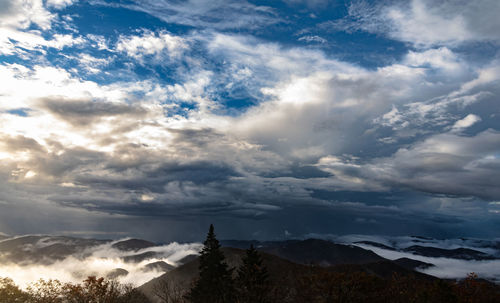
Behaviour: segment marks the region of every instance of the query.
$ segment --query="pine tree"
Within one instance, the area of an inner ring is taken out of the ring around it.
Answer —
[[[225,257],[220,249],[219,241],[216,238],[213,225],[210,225],[209,231],[199,258],[199,277],[194,286],[188,295],[188,299],[194,303],[222,303],[235,302],[235,292],[232,277],[232,269],[230,269],[225,261]]]
[[[237,283],[238,287],[238,302],[245,303],[259,303],[270,302],[269,297],[269,276],[266,268],[263,264],[262,257],[252,244],[249,249],[246,250],[246,253],[242,260],[242,264],[238,271]]]

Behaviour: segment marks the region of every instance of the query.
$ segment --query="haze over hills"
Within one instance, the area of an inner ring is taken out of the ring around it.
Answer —
[[[80,282],[84,278],[91,275],[115,278],[121,282],[135,284],[142,284],[176,266],[178,261],[189,255],[197,254],[201,246],[197,243],[185,244],[172,243],[165,245],[158,245],[148,241],[138,239],[108,240],[87,239],[61,236],[35,235],[29,235],[0,240],[0,269],[2,275],[12,278],[23,287],[41,278],[50,279],[58,279],[65,282]]]
[[[19,284],[24,285],[40,278],[56,278],[61,280],[78,282],[87,275],[94,275],[112,277],[124,282],[140,285],[167,272],[175,270],[174,275],[178,274],[185,279],[192,276],[193,272],[184,273],[185,269],[176,268],[194,262],[201,247],[200,243],[158,245],[149,241],[138,239],[127,239],[115,241],[56,236],[29,235],[0,240],[0,269],[4,275],[13,277]],[[480,247],[473,249],[469,245],[465,248],[455,248],[456,244],[451,245],[452,240],[447,240],[447,248],[443,247],[443,241],[432,239],[378,237],[381,243],[370,240],[359,240],[359,235],[350,237],[344,236],[335,241],[317,239],[275,241],[256,241],[228,240],[221,242],[233,256],[228,259],[237,263],[240,252],[252,244],[267,256],[295,264],[304,265],[314,264],[321,267],[351,269],[374,273],[383,276],[393,271],[417,271],[438,277],[453,278],[462,278],[468,273],[473,271],[488,279],[499,280],[500,274],[497,269],[500,263],[495,241],[468,242],[481,243]]]

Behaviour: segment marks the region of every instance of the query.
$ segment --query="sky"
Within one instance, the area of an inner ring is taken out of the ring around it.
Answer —
[[[500,238],[500,215],[500,2],[496,0],[473,1],[453,0],[369,1],[285,0],[281,1],[123,0],[0,0],[0,233],[9,235],[52,234],[106,238],[132,236],[158,241],[196,241],[203,238],[210,223],[214,224],[219,238],[258,239],[283,239],[311,234],[350,234],[419,235],[443,238],[455,237]]]

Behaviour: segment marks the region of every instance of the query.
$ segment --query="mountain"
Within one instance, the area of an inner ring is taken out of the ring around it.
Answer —
[[[146,283],[138,288],[143,293],[153,302],[160,302],[154,295],[155,291],[168,289],[173,292],[179,292],[183,293],[189,289],[193,281],[198,275],[198,270],[199,262],[198,257],[176,268],[165,274]],[[283,284],[292,284],[295,278],[301,273],[306,272],[308,267],[304,265],[294,263],[276,256],[265,253],[262,253],[263,263],[267,268],[273,279]],[[223,247],[222,249],[229,267],[236,268],[241,265],[241,259],[246,251],[237,248]]]
[[[169,264],[163,261],[159,261],[155,262],[149,263],[145,265],[143,271],[145,271],[145,272],[153,270],[162,272],[167,272],[175,268],[175,266]]]
[[[106,274],[106,278],[110,279],[114,279],[118,278],[122,276],[126,276],[130,273],[128,271],[122,268],[117,268],[112,270]]]
[[[290,241],[282,242],[279,253],[303,262],[311,257],[315,260],[321,260],[321,266],[312,265],[308,263],[300,264],[270,253],[260,252],[263,260],[263,264],[267,267],[270,278],[270,285],[278,285],[279,290],[274,290],[285,295],[297,287],[297,283],[301,283],[310,279],[320,277],[325,274],[332,273],[351,275],[358,273],[364,273],[382,279],[390,279],[395,274],[402,276],[411,276],[425,281],[436,279],[435,277],[413,271],[381,257],[360,258],[359,250],[349,250],[349,246],[343,245],[339,248],[323,241],[310,240],[294,242]],[[182,294],[191,288],[193,282],[198,276],[199,257],[186,263],[146,283],[138,288],[143,293],[153,302],[161,302],[154,294],[159,291]],[[222,248],[228,267],[237,268],[241,265],[241,259],[245,253],[243,249],[227,247]],[[347,261],[351,264],[341,264],[341,260],[333,261],[333,257],[326,258],[331,263],[337,263],[332,266],[325,266],[325,256],[332,251],[346,260],[345,251],[354,252],[354,259]],[[322,253],[315,254],[299,253],[293,250],[306,247],[322,249]],[[375,260],[371,262],[354,264],[353,263],[367,260]],[[291,249],[293,253],[285,254],[287,248]]]
[[[497,242],[493,241],[479,240],[472,240],[462,239],[464,246],[474,243],[479,248],[485,248],[497,250],[497,254],[492,255],[476,250],[462,247],[454,249],[441,248],[432,246],[437,244],[429,240],[431,238],[412,236],[412,243],[424,243],[427,245],[412,245],[405,248],[399,249],[376,242],[370,241],[358,241],[353,243],[356,244],[366,245],[392,251],[397,251],[409,253],[416,255],[428,257],[457,259],[466,260],[495,260],[499,258],[500,254],[500,250],[497,246]]]
[[[363,264],[339,264],[328,268],[329,270],[342,273],[348,273],[363,272],[370,275],[384,279],[388,279],[392,278],[396,274],[402,276],[412,276],[418,279],[427,280],[436,280],[437,278],[433,276],[418,272],[410,268],[406,268],[400,265],[393,261],[388,260],[384,260],[375,262]]]
[[[429,257],[451,258],[455,259],[470,260],[494,260],[495,257],[479,251],[467,248],[447,249],[440,248],[428,246],[414,245],[403,249],[403,251],[412,253],[418,255]]]
[[[127,239],[129,240],[125,240],[117,242],[112,245],[113,248],[124,251],[135,251],[156,246],[156,244],[155,243],[144,240],[138,239]]]
[[[224,246],[233,245],[237,245],[239,248],[246,249],[252,244],[260,251],[268,253],[299,264],[312,264],[324,266],[330,266],[338,264],[359,264],[375,262],[385,260],[370,250],[365,249],[352,245],[337,244],[329,241],[317,239],[309,239],[305,240],[291,240],[280,242],[269,242],[247,241],[221,241]]]
[[[410,270],[423,269],[424,269],[435,266],[434,264],[424,262],[408,258],[398,258],[400,259],[393,260],[394,263],[402,267]]]
[[[83,259],[88,256],[101,245],[112,243],[112,240],[104,240],[88,239],[59,236],[29,235],[4,240],[0,242],[0,262],[21,264],[51,264],[71,256],[79,259]],[[121,259],[129,263],[138,263],[150,259],[162,257],[162,254],[154,251],[147,251],[136,253],[140,250],[144,250],[157,246],[153,242],[137,239],[128,239],[111,244],[111,248],[119,251],[121,255]]]
[[[64,259],[70,256],[79,256],[83,257],[86,249],[110,242],[110,240],[105,240],[87,239],[59,236],[45,236],[32,235],[28,236],[24,236],[3,240],[0,244],[0,262],[11,262],[21,264],[34,263],[49,264],[55,261]]]

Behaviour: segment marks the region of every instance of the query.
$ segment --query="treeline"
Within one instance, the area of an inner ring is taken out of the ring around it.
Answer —
[[[115,281],[102,278],[89,277],[81,283],[74,284],[72,283],[63,283],[57,280],[45,280],[41,279],[37,282],[30,284],[26,290],[22,290],[9,278],[0,278],[0,302],[3,303],[146,303],[150,301],[140,292],[130,285],[121,284]]]

